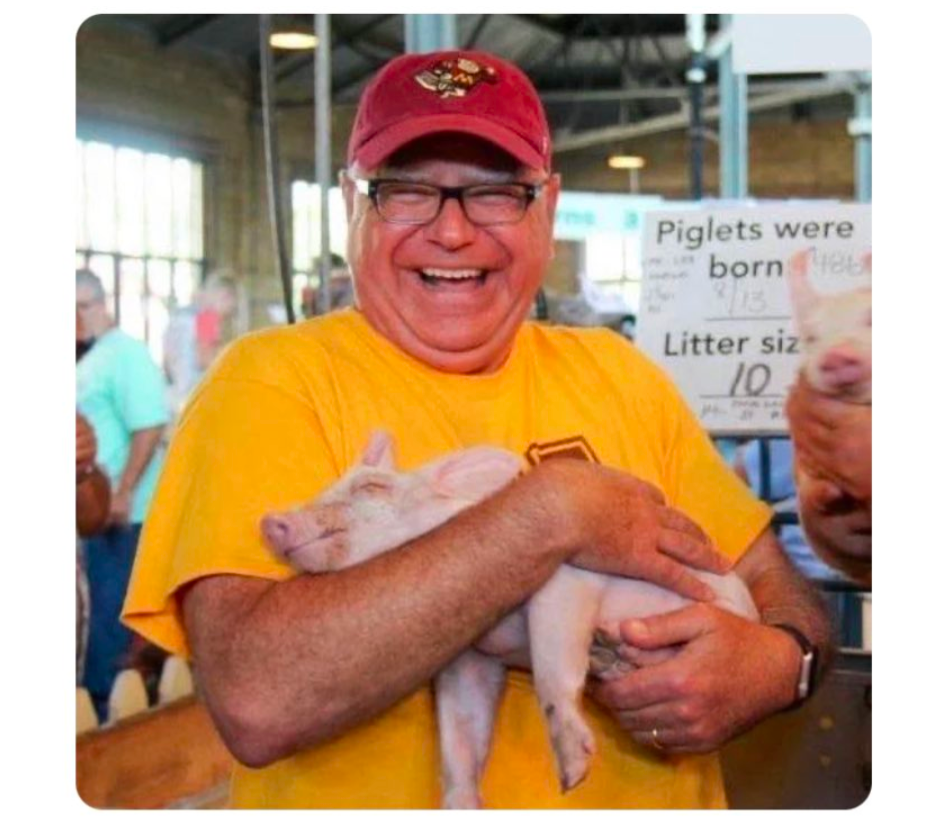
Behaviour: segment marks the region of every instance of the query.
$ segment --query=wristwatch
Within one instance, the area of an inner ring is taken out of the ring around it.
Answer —
[[[800,630],[788,624],[774,622],[771,626],[786,632],[794,638],[801,650],[801,664],[793,702],[784,709],[793,710],[803,705],[816,689],[817,683],[819,654],[817,649]]]

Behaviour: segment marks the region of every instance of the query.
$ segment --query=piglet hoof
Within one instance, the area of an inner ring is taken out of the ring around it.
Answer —
[[[590,758],[595,752],[595,742],[593,734],[581,720],[555,720],[555,712],[550,720],[552,743],[558,765],[561,790],[565,793],[575,787],[584,780],[588,772]]]
[[[483,809],[483,803],[478,791],[474,789],[457,787],[449,789],[444,793],[442,801],[442,808],[455,810],[458,809]]]

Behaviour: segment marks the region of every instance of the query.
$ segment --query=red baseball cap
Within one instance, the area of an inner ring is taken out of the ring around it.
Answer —
[[[552,143],[544,110],[534,86],[519,68],[491,54],[473,51],[450,50],[423,54],[407,54],[391,60],[377,74],[363,91],[348,147],[348,164],[357,163],[367,169],[374,168],[403,145],[424,136],[440,132],[461,132],[482,138],[498,146],[527,166],[549,170],[552,162]]]

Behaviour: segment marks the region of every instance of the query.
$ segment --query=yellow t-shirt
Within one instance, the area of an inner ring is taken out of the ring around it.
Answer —
[[[524,324],[503,369],[489,375],[469,376],[438,373],[400,351],[372,328],[357,310],[346,310],[290,327],[276,328],[246,336],[229,348],[195,395],[177,429],[142,537],[122,618],[132,628],[175,653],[189,654],[174,594],[185,583],[210,574],[231,573],[283,580],[292,574],[262,543],[258,523],[263,514],[310,500],[353,465],[373,430],[384,427],[395,437],[397,467],[412,469],[450,450],[477,444],[499,445],[534,463],[546,456],[581,456],[627,471],[660,486],[669,501],[699,523],[731,561],[737,560],[766,526],[771,512],[729,471],[665,374],[626,341],[610,331]],[[542,717],[527,674],[511,672],[501,705],[483,788],[487,806],[513,808],[713,807],[726,805],[717,756],[666,757],[636,744],[590,699],[584,707],[599,744],[587,779],[570,793],[561,794]],[[431,689],[424,687],[377,718],[324,744],[258,770],[235,766],[231,803],[240,807],[409,808],[439,806],[439,748]]]

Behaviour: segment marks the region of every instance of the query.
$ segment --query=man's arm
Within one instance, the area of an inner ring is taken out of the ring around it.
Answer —
[[[136,486],[154,454],[163,434],[164,424],[152,427],[141,429],[132,433],[128,460],[112,497],[110,513],[110,523],[121,524],[128,522],[131,514],[132,498]]]
[[[336,573],[297,577],[280,583],[232,576],[210,576],[190,584],[182,600],[183,617],[205,700],[229,748],[243,763],[258,767],[330,738],[373,717],[428,681],[439,669],[538,589],[563,561],[581,550],[591,568],[658,578],[659,583],[705,599],[711,595],[678,562],[719,570],[722,561],[686,518],[665,506],[653,487],[609,469],[582,463],[550,463],[540,466],[482,504],[465,511],[436,530],[363,564]]]
[[[764,531],[734,569],[747,584],[760,613],[761,623],[754,623],[709,604],[699,603],[668,614],[623,622],[619,629],[626,642],[643,651],[640,669],[617,680],[598,685],[592,691],[598,701],[611,710],[623,728],[642,744],[653,746],[653,730],[658,731],[658,744],[673,753],[712,751],[794,700],[800,665],[800,650],[793,637],[769,624],[788,623],[801,631],[819,650],[821,668],[827,665],[832,653],[832,630],[824,605],[812,586],[791,566],[770,530]],[[678,654],[664,662],[646,665],[644,652],[668,647],[684,643]]]

